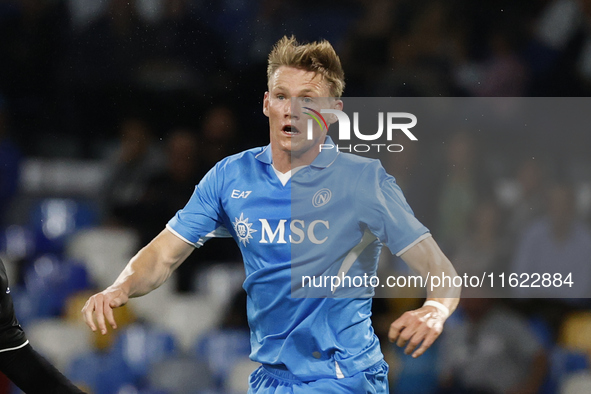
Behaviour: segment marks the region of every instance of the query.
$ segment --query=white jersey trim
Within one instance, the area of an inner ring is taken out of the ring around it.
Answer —
[[[198,245],[188,240],[176,231],[168,224],[167,223],[166,228],[170,231],[176,236],[185,242],[197,248],[203,245]]]
[[[269,145],[268,145],[266,146],[265,146],[263,150],[256,155],[255,158],[257,158],[257,160],[260,155],[261,155],[268,149]]]
[[[368,230],[365,230],[364,234],[362,238],[358,244],[351,249],[344,259],[341,265],[339,272],[337,276],[341,277],[347,274],[347,273],[359,256],[365,249],[368,246],[378,238]],[[337,289],[336,287],[333,291],[333,294]]]
[[[432,236],[431,233],[426,233],[422,235],[410,244],[396,254],[397,257],[399,257],[411,248],[420,242]]]
[[[290,170],[285,173],[282,173],[274,167],[273,163],[272,165],[271,165],[276,175],[281,182],[284,187],[290,179],[292,175],[293,174],[294,174],[301,169],[305,167],[306,166],[301,166],[294,168]]]
[[[26,340],[24,343],[16,347],[8,348],[4,349],[0,349],[0,353],[10,351],[17,350],[24,347],[28,344],[29,344],[29,340]]]
[[[341,379],[345,378],[345,377],[337,361],[335,359],[335,363],[336,375],[337,379]]]
[[[191,242],[181,235],[176,231],[167,223],[166,228],[170,231],[176,236],[185,242],[197,248],[201,247],[208,240],[212,238],[231,238],[232,236],[225,227],[221,226],[217,228],[213,231],[209,233],[205,236],[200,238],[196,243]]]

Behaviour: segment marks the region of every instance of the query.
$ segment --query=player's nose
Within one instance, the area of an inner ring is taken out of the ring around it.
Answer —
[[[297,100],[286,100],[286,104],[284,108],[284,116],[287,118],[295,119],[299,119],[300,113],[301,113],[301,109]]]

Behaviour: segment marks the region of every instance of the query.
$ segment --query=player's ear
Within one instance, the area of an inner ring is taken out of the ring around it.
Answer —
[[[268,118],[269,116],[269,93],[267,90],[264,95],[263,104],[263,112]]]
[[[335,109],[341,111],[342,111],[343,107],[343,101],[339,99],[335,99],[331,106],[331,109]],[[337,116],[334,114],[326,114],[325,117],[326,121],[330,124],[336,123],[338,120]]]

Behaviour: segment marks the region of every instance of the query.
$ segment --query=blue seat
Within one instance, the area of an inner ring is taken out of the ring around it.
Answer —
[[[59,279],[60,261],[55,255],[48,254],[38,258],[25,270],[24,281],[26,291],[31,303],[32,303],[35,316],[41,318],[59,316],[61,312],[61,307],[65,299],[61,288]]]
[[[529,325],[538,340],[542,346],[546,349],[551,349],[554,345],[554,341],[551,327],[547,321],[540,317],[535,316],[528,319]]]
[[[562,380],[569,374],[574,372],[587,370],[590,367],[587,353],[580,351],[575,351],[566,349],[559,346],[554,346],[549,353],[549,369],[546,380],[541,388],[540,393],[545,394],[550,394],[558,392]]]
[[[33,232],[27,226],[11,225],[1,232],[0,237],[0,250],[10,258],[14,260],[29,258],[34,256],[36,247],[35,244],[35,240]]]
[[[65,375],[76,384],[82,386],[89,388],[95,394],[110,394],[117,393],[121,387],[128,386],[134,386],[135,383],[133,373],[122,360],[111,353],[102,353],[93,352],[81,355],[72,361]]]
[[[38,253],[55,253],[62,254],[67,237],[81,229],[92,227],[98,225],[98,210],[94,205],[89,202],[70,199],[49,198],[40,200],[31,208],[30,219],[30,226],[34,235]]]
[[[174,356],[162,360],[152,365],[148,374],[149,388],[166,392],[172,394],[208,394],[215,393],[213,381],[209,370],[207,364],[194,358],[185,356]]]
[[[196,357],[206,362],[211,371],[218,388],[222,388],[236,362],[248,357],[250,353],[250,334],[248,330],[232,329],[221,329],[208,332],[198,339],[193,348]]]
[[[75,261],[61,262],[56,255],[47,254],[38,258],[26,269],[24,277],[25,287],[30,301],[34,306],[34,313],[39,317],[45,317],[58,316],[62,314],[65,302],[68,296],[79,291],[90,288],[89,276],[85,266]]]
[[[398,393],[421,394],[429,394],[437,391],[438,384],[437,357],[439,345],[437,341],[421,356],[416,359],[404,354],[404,349],[391,344],[400,362],[400,370],[395,381],[393,383],[391,388],[392,392]]]
[[[38,299],[31,296],[23,286],[10,286],[15,312],[17,318],[20,324],[26,327],[34,320],[44,316],[39,316],[39,310]]]
[[[137,382],[144,381],[151,365],[164,359],[176,353],[177,347],[174,336],[170,332],[143,324],[131,324],[122,332],[118,336],[111,351],[113,355],[122,361],[131,372]]]

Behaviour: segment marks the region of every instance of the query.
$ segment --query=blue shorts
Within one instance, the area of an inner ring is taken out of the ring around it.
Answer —
[[[349,393],[353,394],[366,393],[385,394],[389,393],[388,382],[388,364],[383,360],[373,366],[352,376],[340,379],[334,378],[329,378],[306,382],[297,379],[294,375],[287,371],[263,365],[253,372],[250,376],[248,394],[333,394]]]

